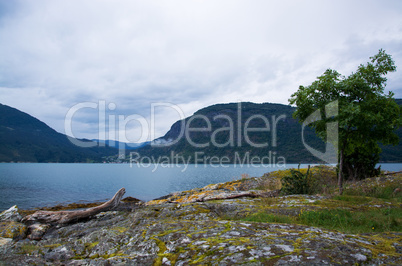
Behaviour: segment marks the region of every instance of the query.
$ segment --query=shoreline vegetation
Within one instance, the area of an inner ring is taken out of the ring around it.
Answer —
[[[22,223],[21,219],[37,210],[15,210],[16,219],[0,221],[0,260],[7,264],[32,264],[102,265],[106,263],[125,263],[151,265],[221,264],[251,263],[255,265],[293,263],[305,265],[326,263],[331,264],[337,263],[402,264],[402,219],[401,202],[402,172],[382,172],[379,176],[359,181],[347,181],[343,195],[337,195],[336,168],[325,166],[315,166],[309,169],[290,169],[271,172],[259,177],[244,175],[237,180],[170,194],[155,200],[143,202],[131,197],[124,198],[116,209],[100,213],[88,218],[64,225],[38,224],[30,225]],[[50,207],[48,211],[74,210],[93,207],[102,203],[92,203]]]

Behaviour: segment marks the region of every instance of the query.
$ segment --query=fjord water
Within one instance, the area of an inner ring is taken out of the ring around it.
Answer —
[[[282,167],[275,166],[237,165],[225,165],[221,166],[205,165],[178,165],[160,166],[151,165],[147,167],[127,164],[63,164],[13,163],[1,163],[0,168],[0,211],[17,204],[20,209],[25,209],[77,202],[87,202],[104,201],[110,199],[119,188],[126,187],[126,196],[131,196],[145,201],[166,195],[172,192],[202,187],[209,184],[230,181],[241,178],[241,174],[247,174],[252,177],[258,177],[268,172],[288,168],[297,168],[297,164],[288,164]],[[382,164],[382,170],[397,171],[402,170],[402,164]]]

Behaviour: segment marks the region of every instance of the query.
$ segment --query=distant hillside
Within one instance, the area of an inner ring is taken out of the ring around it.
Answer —
[[[0,104],[0,162],[89,162],[93,161],[98,162],[102,161],[103,156],[117,155],[117,150],[107,147],[81,148],[74,145],[67,139],[66,135],[57,132],[39,120],[25,113],[6,105]]]
[[[210,121],[211,129],[204,132],[193,132],[189,134],[191,141],[198,144],[210,144],[205,147],[198,148],[188,142],[184,135],[176,144],[165,147],[153,147],[149,145],[135,150],[142,156],[169,156],[173,153],[195,162],[195,153],[199,154],[198,158],[206,158],[214,156],[229,158],[232,163],[237,159],[243,160],[248,157],[266,157],[266,163],[271,155],[271,163],[278,162],[279,158],[283,156],[287,163],[314,162],[319,161],[305,149],[301,140],[301,126],[292,116],[294,108],[286,105],[267,103],[259,104],[247,102],[242,102],[240,110],[238,103],[219,104],[203,108],[184,120],[185,125],[189,123],[191,128],[208,128],[206,120]],[[165,135],[155,142],[167,143],[177,139],[181,131],[182,121],[177,121]],[[306,128],[305,139],[309,145],[319,149],[325,151],[324,144],[310,129]],[[247,122],[247,128],[266,128],[266,131],[257,132],[250,131],[244,135],[244,129]],[[252,144],[268,144],[268,146],[260,148]],[[266,118],[268,122],[258,117],[251,119],[255,114]],[[231,125],[230,119],[233,123],[233,132],[227,130]],[[218,147],[212,143],[212,138],[217,143],[224,147]],[[207,119],[198,117],[205,116]],[[229,142],[232,137],[233,141]]]
[[[247,102],[242,102],[240,111],[238,103],[222,104],[213,105],[202,109],[182,121],[178,121],[172,125],[171,129],[161,138],[155,141],[159,143],[167,143],[178,140],[175,144],[164,147],[157,147],[149,145],[136,150],[141,157],[151,156],[155,158],[172,157],[172,155],[188,160],[193,163],[197,160],[202,163],[206,160],[211,160],[211,156],[228,157],[231,163],[239,163],[238,159],[257,157],[271,156],[271,163],[277,163],[281,156],[286,159],[286,163],[317,163],[321,161],[313,156],[304,146],[302,140],[302,127],[292,116],[295,108],[287,105],[268,103],[259,104]],[[402,143],[397,146],[389,146],[383,147],[382,162],[402,162]],[[269,131],[253,132],[247,132],[249,142],[258,144],[269,143],[267,147],[258,148],[248,144],[244,133],[245,123],[254,115],[259,115],[268,118],[269,126],[262,119],[256,118],[249,121],[248,128],[269,128]],[[312,130],[306,127],[304,134],[305,142],[310,146],[325,153],[325,143],[317,137]],[[193,131],[188,134],[190,141],[199,144],[204,144],[205,147],[196,147],[187,141],[185,136],[179,137],[183,123],[197,129],[204,128],[204,131]],[[212,138],[219,144],[229,144],[220,148],[212,144]],[[234,133],[227,130],[230,125],[229,120],[233,121]],[[230,142],[230,136],[234,137],[234,146]],[[402,130],[398,129],[398,134],[402,139]],[[402,104],[402,100],[397,100],[398,104]],[[211,121],[209,126],[206,120]],[[241,122],[237,123],[240,116]],[[202,115],[208,119],[201,118]],[[195,158],[197,152],[198,159]]]

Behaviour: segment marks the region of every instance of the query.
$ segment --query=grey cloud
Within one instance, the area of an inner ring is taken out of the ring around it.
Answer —
[[[149,119],[151,103],[164,101],[179,105],[189,116],[199,108],[210,104],[235,101],[278,102],[286,104],[289,97],[301,85],[307,85],[328,68],[334,68],[347,75],[382,47],[392,54],[397,65],[402,64],[402,55],[400,51],[402,31],[401,1],[378,2],[356,1],[283,1],[279,2],[257,1],[124,1],[53,1],[47,0],[19,1],[15,4],[0,0],[0,102],[22,109],[44,121],[59,131],[63,131],[64,117],[70,108],[80,102],[105,100],[116,104],[116,109],[107,114],[120,115],[138,114]],[[86,110],[77,115],[76,127],[79,137],[95,137],[97,125],[96,111]],[[388,84],[396,93],[396,97],[402,97],[402,91],[397,87],[402,78],[398,72],[390,75]],[[177,118],[173,113],[158,124],[158,136],[163,135]]]

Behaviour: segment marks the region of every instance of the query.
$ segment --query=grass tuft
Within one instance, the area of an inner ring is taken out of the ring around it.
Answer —
[[[303,212],[299,215],[298,220],[299,223],[307,225],[321,227],[332,230],[336,230],[348,233],[361,233],[378,232],[401,231],[402,229],[401,223],[402,213],[400,210],[388,208],[390,209],[372,209],[372,210],[352,212],[344,209],[333,209],[331,210],[325,209],[317,211],[311,211]]]
[[[263,212],[256,213],[239,220],[250,222],[281,223],[292,224],[300,224],[328,229],[331,230],[337,230],[346,233],[359,233],[382,232],[389,232],[391,231],[402,232],[402,213],[400,210],[392,208],[384,208],[382,209],[374,209],[363,211],[357,211],[353,212],[349,210],[341,209],[324,209],[313,211],[301,211],[297,217],[293,216],[280,215]]]

